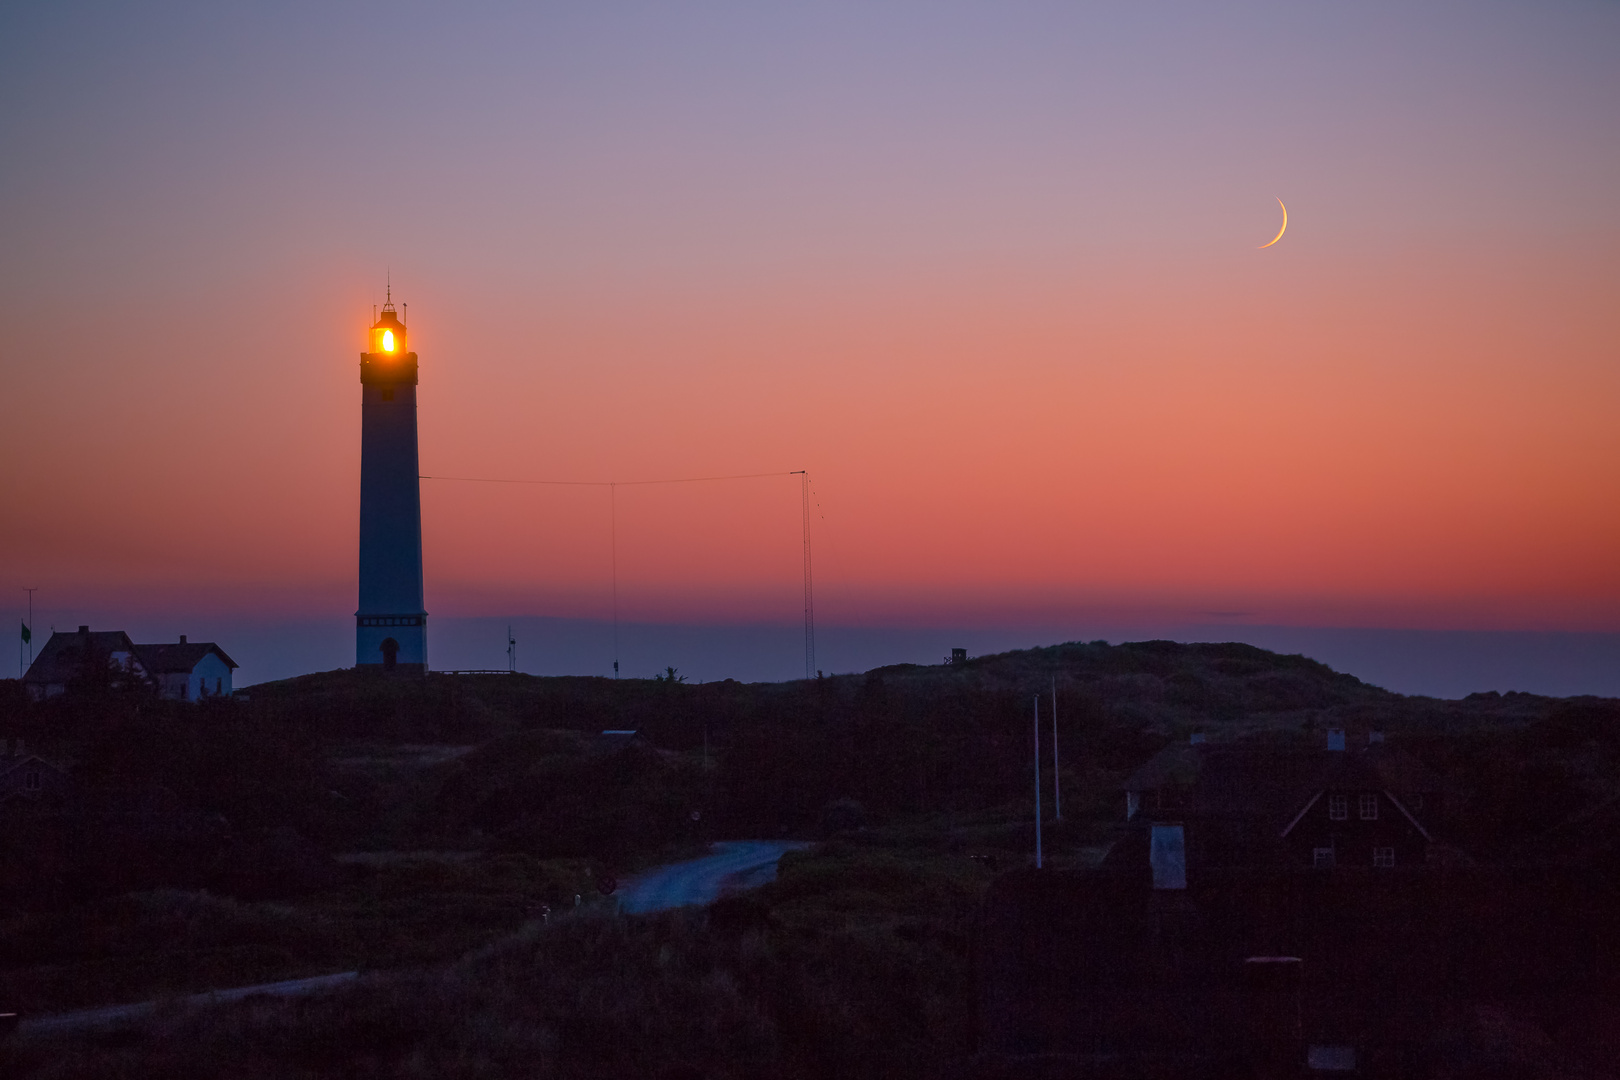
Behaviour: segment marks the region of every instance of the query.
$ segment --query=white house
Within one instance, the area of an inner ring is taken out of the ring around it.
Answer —
[[[232,693],[232,670],[239,666],[216,644],[209,642],[190,643],[183,634],[177,643],[134,644],[124,631],[93,631],[82,625],[77,632],[54,632],[22,680],[36,701],[55,696],[75,685],[104,684],[114,688],[134,682],[147,684],[165,698],[194,701],[209,697],[228,696]]]
[[[174,644],[137,644],[135,648],[138,660],[156,686],[162,697],[194,701],[209,697],[229,696],[232,692],[232,670],[239,666],[216,644],[209,642],[189,643],[185,634]]]

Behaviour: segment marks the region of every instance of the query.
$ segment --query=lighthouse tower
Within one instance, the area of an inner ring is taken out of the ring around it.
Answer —
[[[416,411],[417,355],[406,350],[406,328],[391,304],[391,292],[370,334],[370,351],[361,353],[362,419],[359,568],[359,608],[357,612],[357,665],[363,669],[423,673],[427,670]]]

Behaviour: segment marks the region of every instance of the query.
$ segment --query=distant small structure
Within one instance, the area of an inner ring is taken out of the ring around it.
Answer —
[[[38,701],[64,694],[71,688],[103,682],[110,689],[123,689],[135,685],[146,685],[164,698],[195,701],[208,697],[228,697],[232,692],[232,673],[238,666],[217,644],[210,642],[190,643],[183,634],[177,643],[135,644],[124,631],[94,631],[82,624],[76,632],[54,632],[22,679],[32,699]]]
[[[965,666],[969,657],[965,648],[952,648],[950,657],[947,661],[948,666]]]
[[[0,808],[50,806],[58,806],[65,803],[70,793],[71,782],[65,770],[53,762],[28,751],[23,738],[0,738]]]

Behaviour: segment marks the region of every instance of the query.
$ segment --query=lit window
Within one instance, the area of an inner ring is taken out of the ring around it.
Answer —
[[[1373,866],[1380,868],[1393,868],[1395,864],[1395,849],[1391,847],[1375,847],[1373,854]]]
[[[1341,795],[1330,795],[1328,802],[1329,816],[1331,820],[1338,821],[1347,820],[1348,810],[1347,796]]]
[[[1359,803],[1359,815],[1362,820],[1377,820],[1379,808],[1378,795],[1370,793],[1360,794]]]
[[[1335,849],[1331,847],[1315,848],[1313,852],[1313,867],[1317,869],[1332,869],[1336,866]]]

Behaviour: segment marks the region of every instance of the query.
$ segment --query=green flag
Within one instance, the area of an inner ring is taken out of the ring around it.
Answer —
[[[22,623],[21,628],[21,639],[24,644],[31,643],[31,632],[26,623]]]

